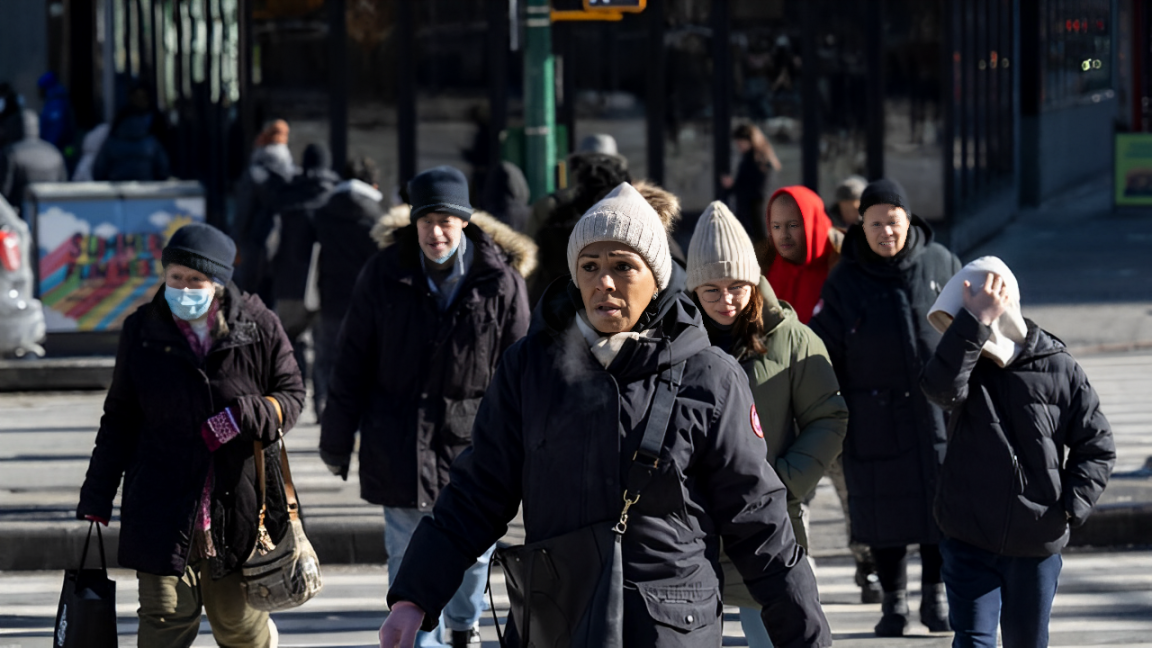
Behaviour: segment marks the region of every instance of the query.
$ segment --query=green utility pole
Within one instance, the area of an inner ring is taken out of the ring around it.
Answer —
[[[551,9],[549,0],[526,0],[524,68],[524,97],[526,166],[524,170],[533,201],[551,193],[555,190],[555,173],[557,153],[554,135],[555,127],[555,73],[551,34]]]

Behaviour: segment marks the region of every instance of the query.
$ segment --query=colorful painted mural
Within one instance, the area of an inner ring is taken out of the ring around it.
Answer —
[[[126,317],[152,298],[161,282],[161,252],[170,235],[186,223],[203,220],[204,204],[202,197],[121,197],[117,199],[74,199],[70,196],[61,200],[40,199],[36,215],[36,236],[39,255],[39,296],[44,306],[48,333],[118,330]]]

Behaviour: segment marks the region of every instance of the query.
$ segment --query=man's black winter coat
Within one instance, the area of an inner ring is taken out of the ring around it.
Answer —
[[[848,406],[849,422],[842,455],[848,489],[853,541],[879,547],[938,542],[941,536],[932,515],[932,501],[945,441],[944,411],[928,401],[919,387],[920,372],[935,351],[940,335],[928,322],[927,314],[945,284],[961,267],[959,259],[933,240],[931,227],[914,215],[905,249],[893,260],[883,260],[869,249],[861,225],[850,227],[843,244],[841,261],[831,272],[822,290],[822,299],[809,325],[826,344]]]
[[[963,308],[943,336],[934,356],[924,369],[921,385],[929,398],[951,413],[946,454],[936,491],[935,514],[944,535],[1000,555],[1042,557],[1058,553],[1068,543],[1069,527],[1083,525],[1105,487],[1116,458],[1111,428],[1099,408],[1099,400],[1083,371],[1060,342],[1028,320],[1028,335],[1017,358],[1005,369],[980,354],[992,331]]]
[[[251,552],[256,538],[259,504],[255,485],[253,441],[272,442],[297,422],[305,392],[292,350],[278,320],[255,296],[243,294],[230,282],[223,307],[230,333],[215,342],[204,362],[198,358],[174,322],[161,288],[155,299],[125,320],[114,371],[76,517],[91,515],[109,520],[116,491],[124,476],[118,561],[124,567],[156,575],[181,575],[185,567],[209,468],[213,466],[212,539],[218,556],[210,562],[215,579],[237,569]],[[200,432],[205,421],[230,406],[242,434],[212,452],[207,449]],[[275,540],[282,536],[286,514],[278,482],[279,462],[270,460],[270,532]],[[276,398],[285,417],[281,426],[274,406],[264,396]]]
[[[594,523],[612,524],[620,517],[626,473],[643,434],[659,371],[672,363],[687,362],[661,455],[660,470],[630,512],[623,544],[625,591],[624,646],[719,646],[722,636],[721,569],[718,562],[721,538],[754,597],[765,606],[763,615],[776,646],[791,648],[831,645],[831,636],[819,604],[815,580],[802,549],[796,544],[787,513],[785,488],[764,457],[767,449],[752,425],[753,401],[746,375],[733,358],[710,345],[695,305],[679,291],[664,291],[652,325],[658,335],[628,342],[605,371],[574,324],[579,296],[571,283],[556,282],[537,307],[545,326],[508,350],[476,418],[471,449],[461,455],[431,517],[418,526],[388,599],[412,601],[426,611],[425,624],[431,626],[460,583],[465,569],[502,535],[522,504],[527,543],[552,538]]]
[[[441,313],[422,267],[415,223],[396,231],[394,243],[372,258],[360,274],[339,338],[337,355],[323,417],[320,449],[326,464],[347,465],[359,430],[361,497],[372,504],[429,511],[447,482],[450,465],[471,441],[472,422],[503,352],[527,332],[529,315],[524,280],[511,266],[505,252],[475,222],[463,230],[474,250],[472,264],[449,308]]]

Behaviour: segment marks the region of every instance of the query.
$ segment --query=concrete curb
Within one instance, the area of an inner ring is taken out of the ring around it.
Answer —
[[[66,390],[107,389],[111,383],[116,358],[109,356],[104,357],[73,357],[9,360],[0,360],[0,391],[62,391]]]
[[[0,571],[60,570],[78,567],[89,525],[78,520],[46,522],[8,522],[0,530]],[[306,523],[307,535],[323,564],[385,564],[388,558],[384,545],[384,523],[382,518],[358,517],[350,520],[316,519]],[[1072,531],[1070,547],[1112,549],[1152,543],[1152,502],[1105,504],[1100,505],[1085,525]],[[110,569],[119,566],[116,557],[119,535],[119,524],[115,521],[110,527],[102,529]],[[92,552],[86,564],[97,565],[98,558]],[[831,555],[822,555],[817,558],[827,558]]]

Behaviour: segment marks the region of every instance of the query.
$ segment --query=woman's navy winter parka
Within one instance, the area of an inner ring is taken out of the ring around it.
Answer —
[[[844,241],[841,262],[831,272],[823,288],[821,301],[809,325],[825,342],[848,407],[849,421],[842,454],[850,501],[852,541],[879,547],[939,542],[940,533],[931,513],[938,469],[944,451],[945,423],[943,410],[928,401],[918,386],[922,367],[931,359],[941,335],[927,321],[927,314],[945,284],[961,267],[959,260],[944,247],[934,242],[930,226],[914,215],[905,248],[894,260],[883,260],[869,250],[861,225],[851,226]]]
[[[259,508],[253,458],[255,440],[271,443],[296,423],[306,393],[290,345],[277,317],[256,297],[242,292],[229,282],[223,307],[229,335],[217,340],[204,361],[199,360],[176,325],[161,288],[152,302],[139,308],[124,324],[113,376],[76,515],[111,519],[113,499],[123,477],[118,563],[122,566],[155,575],[182,575],[187,562],[202,494],[211,465],[214,479],[211,503],[212,540],[218,556],[211,561],[211,575],[217,579],[238,568],[251,552],[256,538]],[[241,434],[210,453],[200,431],[208,418],[231,407]],[[282,536],[286,513],[278,480],[279,461],[270,461],[269,530],[274,539]],[[281,425],[275,407],[265,396],[276,398],[284,416]]]
[[[1060,342],[1028,320],[1028,333],[1019,355],[1005,369],[980,354],[992,331],[963,308],[942,338],[937,351],[922,373],[922,388],[929,398],[951,413],[947,449],[935,497],[935,514],[944,535],[996,554],[1027,557],[1044,557],[1060,552],[1069,540],[1069,526],[1079,526],[1087,519],[1107,482],[1116,458],[1111,428],[1099,408],[1099,400],[1083,371]]]
[[[732,357],[710,346],[697,309],[680,291],[666,291],[651,316],[656,336],[627,342],[606,370],[597,362],[574,322],[580,297],[568,279],[551,284],[533,318],[544,326],[507,350],[478,414],[470,448],[459,457],[431,517],[418,526],[388,600],[413,602],[426,612],[425,626],[432,625],[459,585],[465,569],[502,535],[522,504],[527,543],[552,538],[594,523],[612,524],[620,517],[625,477],[642,436],[660,370],[678,362],[687,362],[661,455],[659,473],[631,509],[623,545],[625,604],[623,646],[717,646],[722,641],[720,539],[757,600],[764,605],[764,617],[777,647],[790,648],[831,645],[831,635],[820,607],[814,576],[792,532],[786,506],[787,491],[764,458],[766,449],[752,422],[753,401],[745,373]]]

